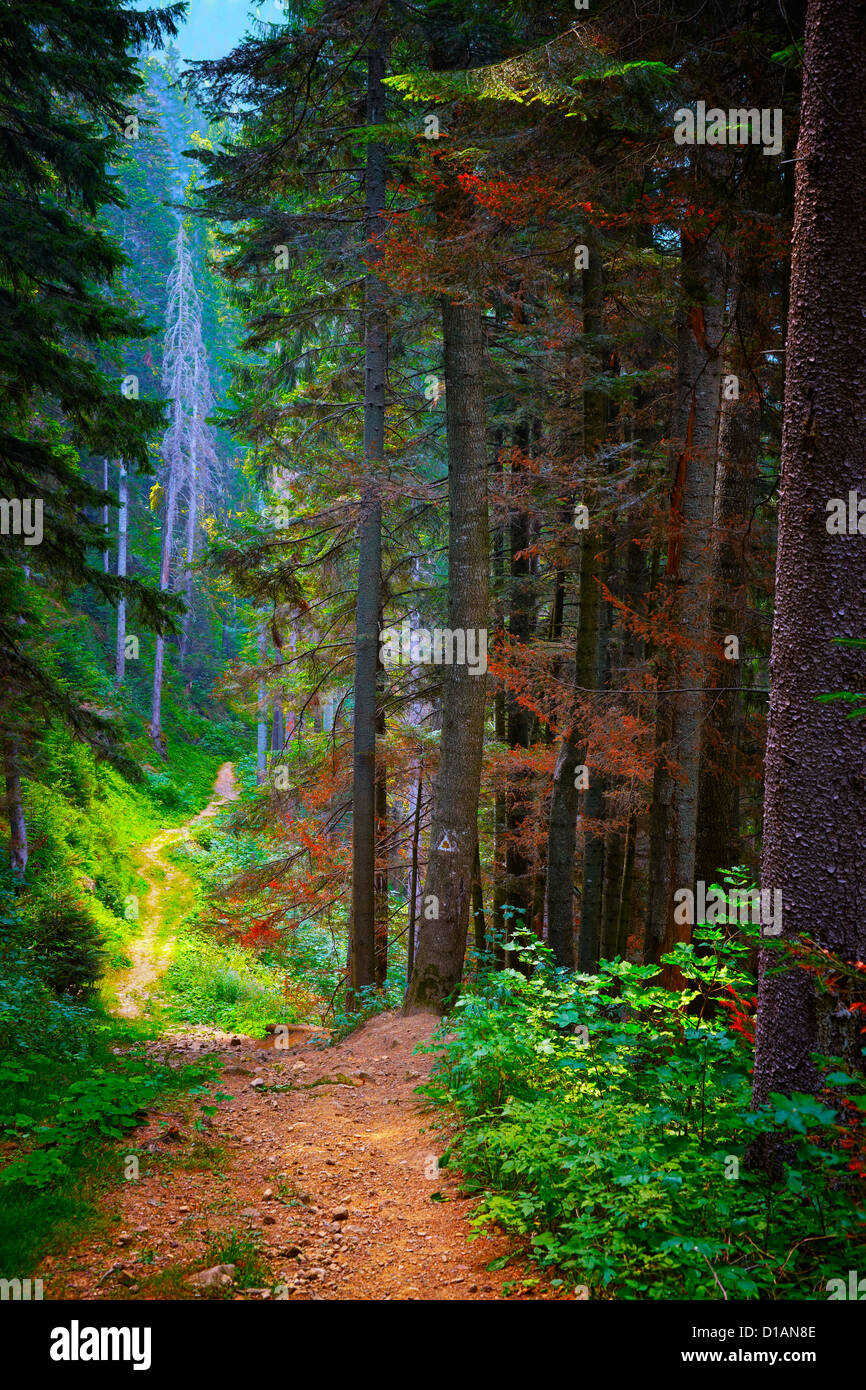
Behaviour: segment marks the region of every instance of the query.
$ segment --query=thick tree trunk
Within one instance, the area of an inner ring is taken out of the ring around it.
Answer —
[[[8,740],[4,752],[4,771],[7,815],[10,827],[10,866],[13,880],[16,885],[23,885],[28,858],[28,846],[26,822],[23,805],[17,746],[13,740]]]
[[[861,403],[866,399],[866,162],[866,28],[859,0],[810,0],[806,30],[803,96],[798,154],[786,379],[766,781],[762,888],[783,893],[783,937],[801,931],[850,961],[866,959],[866,788],[863,781],[863,723],[847,719],[844,703],[817,703],[821,692],[865,689],[863,650],[836,645],[835,639],[865,637],[866,550],[862,534],[829,534],[827,502],[865,491],[866,445]],[[761,951],[754,1096],[761,1103],[772,1092],[809,1091],[817,1084],[811,1051],[830,1051],[863,1066],[857,1017],[818,1001],[812,977],[802,970],[770,975],[777,953]]]
[[[387,323],[384,286],[374,271],[381,252],[374,239],[381,233],[381,215],[385,206],[387,159],[384,143],[372,142],[367,147],[365,190],[365,230],[371,245],[364,254],[374,267],[364,280],[365,367],[363,447],[365,478],[360,505],[358,587],[355,632],[352,857],[352,908],[350,934],[350,998],[376,981],[376,912],[375,907],[377,682],[381,575],[382,511],[377,475],[384,453],[385,393],[387,342]],[[371,34],[368,62],[367,124],[382,125],[385,113],[386,40],[380,23]]]
[[[117,572],[118,577],[125,578],[127,573],[128,508],[128,472],[122,459],[119,464],[119,480],[118,487],[119,499],[118,522]],[[118,601],[117,612],[117,629],[115,663],[115,682],[119,686],[123,683],[125,676],[126,646],[126,599],[122,598]]]
[[[415,966],[406,1001],[407,1010],[441,1010],[451,1001],[461,979],[471,898],[484,727],[486,675],[470,673],[468,666],[455,664],[446,669],[439,764],[434,791],[429,865],[425,887],[425,910],[431,896],[438,900],[438,918],[422,921]],[[448,626],[452,630],[486,631],[489,611],[487,466],[483,380],[484,342],[480,310],[443,300],[443,323],[449,475],[448,486],[449,532]]]
[[[664,650],[659,657],[656,729],[656,764],[651,821],[650,881],[645,958],[654,962],[677,941],[690,939],[690,926],[674,921],[676,889],[694,890],[700,737],[708,621],[709,558],[721,387],[719,347],[723,333],[725,262],[720,246],[710,237],[698,241],[683,237],[681,275],[683,298],[680,313],[676,394],[672,430],[673,448],[667,566],[667,581],[671,602],[670,619],[683,643],[672,653]],[[670,986],[678,982],[667,968],[663,979]],[[676,763],[676,777],[666,759]]]

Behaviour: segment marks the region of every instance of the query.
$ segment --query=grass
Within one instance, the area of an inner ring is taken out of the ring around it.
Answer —
[[[113,1049],[130,1044],[131,1027],[97,1016],[84,1046],[66,1056],[32,1053],[18,1059],[0,1061],[0,1129],[3,1133],[0,1216],[0,1277],[26,1277],[45,1254],[63,1248],[72,1240],[105,1224],[97,1203],[109,1188],[123,1179],[126,1160],[136,1148],[123,1138],[138,1126],[147,1111],[169,1094],[206,1104],[214,1074],[213,1067],[201,1062],[175,1070],[151,1061],[136,1047],[120,1056]]]

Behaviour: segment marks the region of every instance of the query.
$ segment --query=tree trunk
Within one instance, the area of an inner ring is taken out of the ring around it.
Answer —
[[[476,839],[484,725],[486,675],[471,674],[467,664],[446,668],[439,764],[434,791],[429,865],[425,887],[425,905],[432,895],[438,900],[438,918],[422,921],[415,968],[406,1001],[407,1010],[443,1010],[460,984],[468,923]],[[449,539],[448,625],[451,630],[486,632],[489,609],[487,464],[485,441],[485,402],[483,384],[484,339],[481,313],[476,308],[443,300],[443,324],[449,476],[448,481]]]
[[[740,738],[748,573],[746,550],[760,447],[761,403],[750,356],[754,346],[756,281],[748,269],[740,275],[735,301],[733,347],[726,366],[737,379],[740,398],[722,398],[713,520],[711,567],[712,592],[710,626],[719,655],[710,663],[702,733],[695,877],[709,884],[722,870],[742,861],[739,834]],[[728,637],[735,637],[740,647],[735,660],[724,657],[724,644]]]
[[[476,837],[476,845],[474,858],[472,892],[472,906],[474,945],[477,958],[481,961],[486,945],[486,931],[484,911],[480,855],[480,846]]]
[[[574,865],[579,791],[575,779],[578,767],[585,765],[585,742],[578,727],[577,708],[585,698],[585,691],[596,688],[599,667],[598,656],[600,594],[596,578],[599,572],[598,555],[603,543],[597,517],[591,517],[589,528],[581,531],[579,587],[579,609],[574,672],[574,713],[560,745],[555,768],[548,831],[547,866],[547,905],[548,941],[558,965],[574,967]],[[583,490],[576,500],[588,506],[590,479],[597,449],[603,440],[605,403],[599,392],[585,391],[583,398]],[[593,241],[588,267],[583,274],[583,331],[587,339],[598,334],[602,326],[602,268],[600,250]],[[586,930],[582,908],[580,958],[587,960],[596,954],[600,900],[596,903],[592,859],[589,878],[594,902],[586,916]],[[596,772],[589,770],[590,787]],[[588,362],[592,361],[595,353],[587,351]]]
[[[375,982],[378,987],[384,986],[387,975],[389,916],[389,878],[388,859],[389,851],[388,828],[387,771],[385,758],[381,750],[381,741],[386,733],[384,711],[380,708],[377,715],[377,738],[379,742],[376,763],[376,830],[377,864],[375,876],[375,911],[376,923]]]
[[[107,458],[103,458],[103,491],[107,492],[109,484],[109,464]],[[106,547],[103,551],[103,572],[108,575],[110,568],[110,554],[106,543]],[[110,519],[109,512],[109,507],[107,503],[103,505],[103,522],[106,538],[108,534],[108,528]]]
[[[188,487],[186,541],[186,569],[184,583],[186,609],[183,619],[180,652],[181,664],[185,664],[189,653],[191,635],[193,596],[193,569],[197,521],[198,487],[198,468],[196,424],[199,406],[194,402],[192,427],[190,433],[190,456],[188,466]]]
[[[411,852],[411,868],[409,890],[407,939],[407,988],[410,983],[414,966],[417,904],[418,896],[418,857],[422,795],[422,774],[419,766],[416,794]]]
[[[172,465],[169,477],[166,520],[162,535],[159,592],[166,592],[169,586],[177,496],[176,466]],[[152,740],[164,757],[165,755],[161,730],[161,707],[165,640],[162,635],[156,635],[150,730]]]
[[[382,510],[376,475],[384,457],[385,395],[387,328],[384,286],[374,271],[382,252],[375,239],[381,232],[381,216],[385,206],[387,161],[385,145],[372,141],[367,148],[365,191],[365,230],[371,244],[364,252],[373,268],[365,277],[364,296],[365,366],[363,448],[366,475],[360,505],[358,587],[355,632],[352,854],[352,905],[350,935],[350,998],[356,997],[358,991],[376,982],[375,860],[376,856],[376,737],[380,594],[381,584]],[[367,124],[376,126],[384,122],[386,43],[382,25],[377,23],[371,33],[367,87]]]
[[[866,34],[862,5],[854,0],[810,0],[806,31],[802,109],[798,153],[786,381],[766,777],[762,888],[783,893],[783,937],[800,931],[850,961],[866,959],[864,896],[866,828],[862,722],[847,719],[844,703],[817,703],[819,693],[865,689],[862,650],[837,645],[834,639],[864,638],[863,595],[866,590],[866,552],[861,534],[829,534],[827,503],[863,489],[866,472],[866,439],[860,406],[866,397],[866,162]],[[760,961],[754,1099],[762,1103],[771,1092],[810,1091],[817,1085],[811,1051],[829,1051],[863,1067],[857,1017],[817,998],[812,976],[801,969],[770,975],[778,954],[764,948]]]
[[[672,429],[672,477],[666,578],[671,601],[670,622],[684,643],[672,653],[664,648],[659,656],[656,725],[656,755],[651,822],[650,881],[645,952],[647,961],[656,961],[679,940],[690,940],[690,926],[674,921],[676,889],[694,890],[700,738],[708,615],[709,550],[721,386],[719,348],[722,337],[725,259],[713,237],[697,241],[683,236],[681,270],[682,299],[678,337],[677,381]],[[678,982],[668,967],[662,977],[669,988]],[[678,778],[666,762],[668,756],[676,763]]]
[[[529,769],[512,764],[506,796],[506,890],[509,912],[506,927],[508,940],[531,927],[532,890],[531,863],[520,844],[525,821],[532,813],[533,778]],[[531,641],[535,627],[535,592],[529,548],[531,541],[531,519],[521,482],[524,469],[515,458],[511,468],[509,544],[510,555],[509,636],[516,643],[525,646]],[[507,740],[510,750],[527,749],[531,746],[535,716],[511,692],[506,697]],[[529,432],[524,424],[515,432],[515,443],[521,450],[528,447]],[[514,951],[508,951],[508,963],[516,968],[520,960]]]
[[[273,755],[278,756],[282,754],[285,742],[284,710],[282,694],[278,686],[274,694],[272,710],[271,741],[271,751]],[[275,661],[278,668],[284,665],[281,650],[277,647],[275,651]]]
[[[117,576],[125,579],[127,572],[128,506],[128,473],[123,461],[119,462],[119,495],[117,564]],[[117,632],[115,662],[115,680],[117,687],[123,683],[125,676],[126,646],[126,598],[120,598],[117,607]]]
[[[13,740],[9,740],[6,745],[4,759],[4,768],[7,815],[10,827],[10,865],[13,881],[18,886],[23,886],[28,858],[28,847],[26,823],[23,806],[17,744]]]
[[[257,750],[256,777],[258,785],[263,785],[267,779],[267,689],[264,672],[267,650],[266,625],[262,622],[259,627],[258,638],[258,652],[259,674],[257,690]]]

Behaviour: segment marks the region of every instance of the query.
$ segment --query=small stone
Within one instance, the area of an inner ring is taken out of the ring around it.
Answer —
[[[230,1046],[235,1047],[241,1047],[241,1040],[238,1036],[233,1036],[230,1041]]]
[[[180,1213],[189,1213],[190,1209],[189,1205],[182,1205],[177,1208]]]
[[[276,1218],[268,1214],[265,1214],[262,1219],[264,1225],[272,1225],[276,1224]]]
[[[212,1287],[224,1287],[233,1283],[236,1270],[235,1264],[221,1264],[198,1272],[190,1276],[186,1281],[188,1285],[201,1288]]]
[[[250,1083],[250,1087],[254,1089],[259,1089],[267,1085],[266,1080],[260,1077],[255,1077]]]
[[[348,1220],[348,1209],[344,1204],[334,1209],[331,1216],[332,1221],[336,1222],[340,1222]]]
[[[274,1196],[273,1189],[267,1186],[264,1190],[262,1199],[266,1201],[273,1200]]]

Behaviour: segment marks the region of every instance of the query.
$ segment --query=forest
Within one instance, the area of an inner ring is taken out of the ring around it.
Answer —
[[[816,1359],[768,1337],[814,1320],[817,1303],[866,1300],[866,397],[866,28],[860,0],[270,0],[266,3],[0,0],[0,843],[0,1300],[97,1305],[233,1301],[592,1301],[605,1317],[639,1302],[683,1308],[674,1361],[714,1322],[770,1324],[725,1359]],[[78,1323],[53,1329],[50,1361],[151,1358]]]

